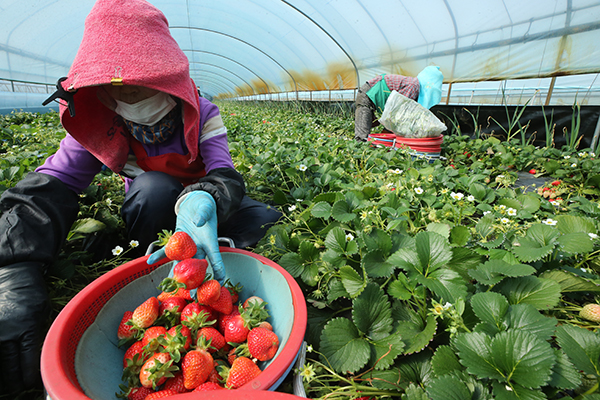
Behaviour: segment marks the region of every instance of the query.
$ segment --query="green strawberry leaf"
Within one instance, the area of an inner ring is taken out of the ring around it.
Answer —
[[[555,352],[557,358],[557,362],[552,369],[551,379],[549,383],[550,386],[563,389],[575,389],[579,387],[582,382],[580,373],[573,365],[562,349],[556,349]]]
[[[350,298],[350,294],[346,290],[340,279],[336,278],[332,278],[329,283],[327,299],[329,302],[333,302],[335,300],[339,298]]]
[[[450,244],[461,247],[466,246],[471,238],[471,234],[470,229],[464,226],[460,225],[459,226],[455,226],[451,228],[450,235]]]
[[[315,217],[316,218],[328,219],[331,217],[332,207],[330,204],[324,201],[321,201],[314,204],[311,210],[311,215]]]
[[[514,384],[510,386],[500,383],[496,382],[492,382],[492,385],[494,397],[495,400],[546,400],[547,398],[545,394],[539,389],[532,389],[523,387],[519,385]]]
[[[358,246],[355,240],[347,240],[347,236],[345,231],[339,227],[335,227],[329,231],[325,239],[325,246],[329,249],[333,251],[338,254],[345,254],[350,255],[355,254],[358,250]]]
[[[402,382],[413,382],[424,386],[433,379],[435,375],[431,367],[431,359],[432,355],[429,349],[421,352],[401,357],[395,362],[395,366],[398,370],[402,378]]]
[[[392,248],[392,239],[390,235],[386,232],[380,229],[373,229],[367,234],[361,234],[360,237],[369,252],[370,251],[378,250],[384,255],[388,256]]]
[[[290,252],[285,254],[278,260],[278,264],[282,267],[288,272],[295,278],[299,277],[302,273],[304,269],[302,257],[298,253],[294,253]]]
[[[380,250],[374,250],[362,256],[361,263],[362,267],[365,269],[369,277],[382,277],[387,278],[391,276],[395,269],[394,265],[388,263],[384,255],[384,253]]]
[[[430,400],[430,399],[423,389],[421,387],[417,386],[413,383],[410,383],[408,387],[406,388],[404,393],[401,397],[401,400]]]
[[[366,365],[370,357],[370,345],[360,334],[355,325],[349,320],[345,318],[335,318],[328,323],[324,328],[320,340],[320,350],[322,354],[321,358],[325,364],[330,364],[335,371],[339,373],[353,373],[359,370]]]
[[[529,332],[543,340],[550,340],[555,330],[557,324],[557,320],[551,317],[547,317],[542,314],[533,306],[529,304],[518,304],[510,306],[510,307],[507,317],[508,326],[512,329],[520,330]]]
[[[536,272],[535,268],[525,264],[510,264],[505,261],[497,259],[492,259],[482,264],[478,265],[475,270],[469,270],[468,273],[472,278],[477,280],[479,283],[492,286],[498,283],[507,276],[513,277],[517,277],[531,275]]]
[[[409,300],[413,295],[414,290],[416,285],[416,281],[409,281],[406,276],[401,272],[396,275],[397,279],[392,281],[388,286],[388,294],[394,298],[401,300]]]
[[[364,291],[353,301],[352,318],[357,329],[362,333],[375,340],[388,336],[392,329],[391,306],[383,290],[376,283],[371,283],[366,286]]]
[[[513,247],[512,251],[519,260],[523,262],[531,262],[538,261],[547,256],[551,254],[555,247],[555,242],[545,246],[540,245],[537,241],[526,237],[518,238],[518,246]]]
[[[372,352],[369,364],[371,366],[378,370],[384,370],[390,367],[398,356],[403,353],[405,345],[400,334],[396,332],[384,337],[383,337],[371,342],[371,346]]]
[[[533,194],[529,193],[523,194],[517,197],[518,201],[522,204],[524,210],[530,213],[534,213],[538,211],[541,205],[540,199]]]
[[[339,269],[341,281],[345,289],[350,295],[353,299],[357,296],[362,292],[365,287],[367,283],[352,267],[348,266],[344,266]]]
[[[518,304],[525,303],[530,304],[539,310],[552,308],[559,303],[561,294],[559,285],[553,281],[532,276],[506,279],[497,286],[499,292],[505,295],[510,304]]]
[[[600,286],[596,283],[570,272],[562,270],[548,270],[539,275],[540,278],[548,279],[557,282],[560,286],[562,293],[575,292],[600,292]]]
[[[437,347],[437,348],[432,358],[431,364],[434,371],[437,376],[440,376],[461,371],[464,369],[460,363],[458,358],[454,350],[450,346],[446,345],[441,345]]]
[[[403,339],[406,345],[404,354],[411,354],[422,350],[433,340],[437,327],[436,318],[430,314],[424,324],[423,322],[417,323],[412,320],[406,321],[398,321],[398,326],[397,330]]]
[[[450,235],[450,225],[443,223],[431,223],[427,225],[426,229],[427,231],[437,233],[444,237],[444,238],[449,239]]]
[[[415,237],[415,248],[408,247],[400,249],[389,257],[388,262],[398,266],[408,272],[411,272],[426,276],[427,274],[444,266],[452,259],[451,247],[446,239],[437,233],[424,231],[418,233]]]
[[[398,370],[391,368],[393,369],[382,370],[378,370],[372,369],[364,374],[364,378],[370,382],[372,386],[379,389],[390,390],[402,391],[401,387],[398,383],[400,382],[401,378]]]
[[[432,400],[459,400],[470,399],[472,398],[472,394],[465,381],[454,375],[446,375],[432,380],[431,384],[427,388],[427,393]]]
[[[357,215],[352,212],[349,204],[345,200],[341,200],[334,203],[331,212],[331,217],[337,221],[344,223],[349,222],[355,219]]]
[[[594,243],[590,238],[587,233],[581,232],[565,233],[558,239],[561,250],[566,253],[573,254],[591,253],[594,249]]]
[[[554,353],[549,343],[528,332],[511,329],[500,333],[493,338],[485,334],[476,332],[464,334],[460,334],[455,337],[454,344],[458,350],[461,363],[466,366],[469,373],[476,375],[480,378],[488,378],[497,380],[506,384],[513,382],[526,387],[539,387],[545,384],[550,378],[550,371],[556,360]]]
[[[507,329],[507,325],[505,321],[505,317],[509,308],[509,304],[506,298],[501,294],[493,292],[483,292],[472,295],[471,302],[472,308],[478,318],[482,321],[494,327],[496,333]]]
[[[557,224],[556,227],[560,232],[564,234],[575,233],[585,233],[586,235],[589,233],[596,233],[596,228],[594,224],[591,220],[581,217],[573,215],[561,215],[556,217]],[[587,239],[589,240],[589,236]]]
[[[585,373],[600,376],[600,335],[580,327],[569,325],[560,325],[556,331],[556,338],[558,343],[577,369],[581,370]]]
[[[413,278],[418,282],[425,286],[433,293],[442,300],[454,303],[459,299],[467,297],[467,288],[466,283],[458,273],[449,269],[439,269],[434,271],[427,276],[417,275]]]

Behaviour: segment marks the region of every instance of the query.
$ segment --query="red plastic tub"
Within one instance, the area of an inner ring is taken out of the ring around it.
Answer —
[[[47,335],[42,349],[41,364],[42,379],[49,397],[53,400],[113,400],[121,382],[122,360],[125,349],[118,348],[116,334],[118,325],[125,311],[132,310],[150,296],[159,294],[158,285],[171,269],[170,263],[161,262],[153,265],[146,265],[147,256],[128,262],[98,278],[76,295],[64,308],[53,323]],[[280,339],[279,351],[273,359],[260,365],[263,372],[255,379],[243,386],[240,390],[275,390],[291,370],[300,350],[305,334],[307,319],[306,303],[302,291],[292,276],[280,266],[267,258],[244,250],[222,247],[221,251],[228,278],[244,286],[239,298],[246,298],[256,294],[264,299],[271,316],[269,320]]]

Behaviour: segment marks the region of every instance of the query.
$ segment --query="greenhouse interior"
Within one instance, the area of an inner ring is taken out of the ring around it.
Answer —
[[[558,400],[600,400],[600,0],[383,0],[0,0],[0,349],[0,400],[145,399],[247,399]],[[192,239],[193,255],[167,255],[169,244],[180,230]],[[207,259],[193,289],[174,270]],[[132,315],[152,298],[156,305],[151,323]],[[269,337],[270,355],[258,354],[256,331]],[[241,339],[226,330],[236,317],[248,332]],[[187,358],[203,357],[207,374],[192,371]],[[219,286],[213,300],[203,297],[200,289],[212,281]],[[432,67],[440,79],[434,84],[424,79]],[[253,375],[237,375],[243,361]],[[130,88],[143,97],[127,101]],[[166,181],[142,183],[160,174]],[[210,327],[220,338],[204,336]]]

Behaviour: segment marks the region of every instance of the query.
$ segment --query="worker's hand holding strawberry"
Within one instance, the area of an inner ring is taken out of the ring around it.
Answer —
[[[197,251],[193,258],[202,259],[207,259],[210,263],[212,267],[214,278],[222,284],[225,282],[225,272],[219,248],[217,232],[217,221],[216,204],[212,196],[205,191],[197,190],[187,194],[178,201],[176,208],[177,218],[176,227],[176,231],[183,231],[189,234],[193,239],[197,247]],[[165,250],[166,249],[162,248],[151,255],[148,260],[148,264],[152,264],[166,257]]]

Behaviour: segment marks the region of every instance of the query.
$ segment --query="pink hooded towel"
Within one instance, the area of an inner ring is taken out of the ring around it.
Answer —
[[[97,96],[98,85],[139,85],[165,92],[181,100],[186,144],[189,151],[190,163],[198,157],[199,114],[199,100],[196,87],[189,74],[189,61],[170,33],[167,20],[163,13],[145,0],[97,0],[86,20],[83,38],[66,80],[62,81],[62,88],[74,94],[75,117],[71,117],[62,103],[60,109],[61,121],[65,129],[83,146],[111,170],[118,172],[125,166],[129,151],[129,140],[133,140],[125,129],[116,113],[102,104]]]

